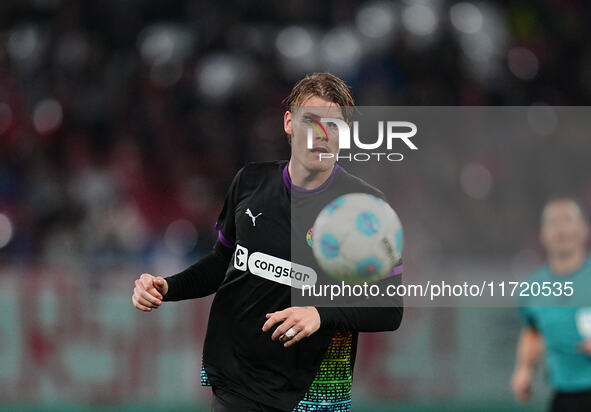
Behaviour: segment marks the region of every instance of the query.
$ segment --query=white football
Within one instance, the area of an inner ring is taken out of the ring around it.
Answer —
[[[389,275],[396,266],[400,264],[403,244],[403,230],[396,212],[382,199],[372,195],[361,193],[352,193],[338,197],[323,208],[317,218],[313,227],[312,246],[314,255],[320,267],[329,275],[335,279],[354,284],[375,282]]]

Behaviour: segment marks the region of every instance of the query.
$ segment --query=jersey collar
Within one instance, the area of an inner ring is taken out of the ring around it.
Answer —
[[[282,175],[283,181],[288,190],[298,193],[303,194],[313,194],[321,192],[331,185],[335,178],[343,169],[339,164],[335,164],[331,173],[327,180],[315,189],[307,189],[297,186],[292,183],[291,178],[288,171],[289,161],[288,161],[283,169]]]

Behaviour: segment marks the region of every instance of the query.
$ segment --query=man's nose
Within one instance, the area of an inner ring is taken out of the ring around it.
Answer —
[[[326,136],[324,136],[320,134],[319,133],[316,137],[315,135],[315,140],[326,141],[328,141],[328,137]]]

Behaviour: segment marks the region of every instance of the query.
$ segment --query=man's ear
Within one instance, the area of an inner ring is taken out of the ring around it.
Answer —
[[[291,136],[292,134],[292,114],[289,110],[285,112],[284,117],[284,130],[286,133],[287,134]]]

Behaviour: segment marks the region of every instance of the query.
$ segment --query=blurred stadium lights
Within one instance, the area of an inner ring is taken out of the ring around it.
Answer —
[[[398,25],[397,16],[398,15],[396,7],[393,3],[380,2],[371,3],[364,5],[358,10],[355,20],[356,27],[361,36],[359,36],[362,52],[365,54],[386,52],[386,48],[390,45],[396,37],[396,30]]]
[[[558,116],[554,108],[544,103],[535,103],[528,108],[527,115],[527,121],[531,129],[537,134],[543,136],[548,136],[555,132],[558,126]]]
[[[275,40],[275,46],[279,54],[283,69],[289,76],[298,76],[306,72],[316,70],[330,70],[340,75],[345,75],[357,66],[363,55],[385,46],[392,42],[396,34],[397,18],[396,4],[379,1],[363,4],[358,10],[355,19],[355,26],[343,25],[335,27],[326,32],[317,33],[311,28],[296,25],[287,27],[279,31]],[[458,2],[449,8],[449,19],[456,32],[460,46],[464,52],[466,58],[465,62],[476,80],[483,81],[489,80],[500,72],[508,30],[503,19],[496,8],[487,3]],[[407,43],[412,48],[421,48],[435,40],[435,36],[441,25],[441,1],[416,0],[403,3],[401,14],[401,26],[409,35]],[[317,37],[321,37],[319,51]]]
[[[372,39],[378,39],[389,36],[393,32],[395,25],[395,16],[393,6],[393,4],[380,2],[363,5],[358,11],[356,17],[356,26],[360,33]]]
[[[486,167],[478,163],[467,163],[462,169],[460,175],[460,184],[465,194],[474,199],[483,199],[489,195],[493,182],[492,174]]]
[[[455,29],[455,33],[465,58],[464,62],[469,72],[475,80],[485,83],[501,74],[508,32],[505,20],[500,14],[497,8],[486,2],[471,3],[467,2],[460,2],[451,6],[449,12],[449,18],[452,25]]]
[[[158,23],[147,27],[139,34],[137,42],[143,62],[150,66],[150,78],[156,84],[165,87],[173,85],[182,77],[183,71],[183,61],[191,54],[195,41],[195,34],[179,24],[165,23]]]
[[[465,2],[457,3],[451,6],[450,11],[450,21],[455,28],[461,32],[468,34],[473,34],[478,32],[482,29],[483,23],[483,18],[482,14],[477,6],[471,3]]]
[[[4,214],[0,213],[0,248],[2,248],[8,244],[12,238],[13,234],[13,229],[12,224],[9,218]]]
[[[536,77],[539,69],[539,61],[536,55],[530,49],[523,47],[514,47],[509,50],[507,54],[507,62],[510,72],[516,77],[521,80],[531,80]]]
[[[63,118],[63,112],[62,105],[56,100],[52,98],[47,98],[40,101],[34,106],[33,113],[33,124],[37,132],[41,134],[47,134],[53,132],[61,125]]]
[[[318,70],[329,70],[338,75],[345,75],[358,66],[363,53],[370,52],[388,44],[392,40],[395,26],[395,16],[393,4],[381,2],[372,2],[361,7],[357,13],[354,26],[348,24],[335,27],[327,31],[321,32],[309,27],[293,25],[279,31],[275,41],[275,46],[279,54],[284,72],[291,77],[298,77],[307,72]]]
[[[44,44],[38,27],[32,24],[23,24],[23,25],[15,27],[8,36],[7,47],[8,54],[12,60],[26,67],[31,67],[36,65],[40,58],[43,50]]]
[[[164,235],[164,242],[168,250],[174,254],[181,256],[190,253],[197,243],[198,233],[193,223],[185,219],[179,219],[170,223],[167,228]]]
[[[10,127],[12,123],[13,117],[13,113],[11,107],[6,103],[0,101],[0,135],[7,131]]]
[[[491,38],[487,33],[480,32],[467,36],[462,36],[460,39],[460,44],[467,58],[469,63],[476,66],[480,63],[487,64],[491,63],[491,61],[495,56],[495,47]]]
[[[436,10],[432,2],[420,1],[409,2],[402,12],[402,24],[406,31],[415,36],[425,36],[432,35],[436,30],[438,26],[438,18]]]
[[[235,93],[246,88],[252,84],[253,80],[253,70],[250,64],[245,58],[222,52],[205,56],[201,61],[201,63],[196,69],[195,76],[197,92],[215,101],[223,101],[230,97]]]
[[[280,31],[277,36],[275,43],[278,51],[285,57],[291,59],[304,59],[312,53],[313,45],[313,40],[309,31],[299,26],[290,26]]]
[[[321,41],[321,56],[323,59],[323,66],[328,70],[338,75],[344,75],[356,68],[361,57],[361,47],[358,35],[352,27],[348,26],[338,26],[326,32]]]
[[[318,59],[319,50],[317,46],[319,42],[319,34],[312,28],[300,26],[290,26],[283,29],[278,32],[275,40],[275,46],[278,52],[282,68],[286,75],[293,79],[297,79],[307,72],[319,70]]]
[[[160,23],[148,26],[138,35],[138,45],[143,60],[148,65],[169,63],[172,60],[181,59],[189,55],[194,42],[194,34],[177,24]]]

